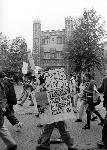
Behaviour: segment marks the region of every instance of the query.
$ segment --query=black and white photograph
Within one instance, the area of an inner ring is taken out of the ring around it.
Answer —
[[[0,0],[0,150],[107,150],[107,0]]]

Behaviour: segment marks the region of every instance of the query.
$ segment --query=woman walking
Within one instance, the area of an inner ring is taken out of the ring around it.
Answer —
[[[30,95],[33,89],[31,82],[31,73],[28,73],[25,77],[24,79],[23,90],[22,94],[19,101],[20,101],[22,102],[18,104],[21,106],[23,106],[23,105],[27,99],[28,97],[29,99],[31,102],[32,103],[28,106],[34,106],[33,99],[32,101],[31,95]]]

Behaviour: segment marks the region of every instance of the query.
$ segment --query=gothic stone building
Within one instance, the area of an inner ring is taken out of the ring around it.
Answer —
[[[55,68],[61,67],[65,67],[65,62],[63,58],[64,47],[65,45],[66,40],[68,40],[72,33],[73,29],[73,22],[72,17],[68,17],[66,18],[65,19],[65,29],[61,30],[56,30],[48,31],[50,30],[45,31],[41,31],[41,22],[38,20],[34,21],[33,24],[33,55],[35,63],[35,64],[44,68],[48,67]]]
[[[35,63],[35,65],[39,66],[43,68],[49,67],[53,68],[54,66],[55,68],[62,67],[67,67],[67,63],[63,58],[64,47],[67,40],[69,40],[70,36],[72,35],[73,27],[73,21],[72,17],[69,17],[65,18],[65,29],[61,30],[56,30],[48,31],[50,30],[45,31],[41,31],[41,22],[38,20],[34,21],[33,24],[33,55]],[[95,71],[95,79],[98,83],[100,86],[103,77],[104,71],[107,75],[107,42],[105,42],[104,45],[104,51],[105,61],[105,65],[103,70],[104,70],[103,74],[98,71],[99,70]],[[67,68],[66,68],[67,70],[69,69]]]

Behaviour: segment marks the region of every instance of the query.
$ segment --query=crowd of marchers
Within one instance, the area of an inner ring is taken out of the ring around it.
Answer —
[[[102,83],[100,87],[97,87],[96,83],[90,74],[91,73],[84,73],[84,75],[80,76],[81,75],[74,76],[71,74],[69,82],[68,80],[69,86],[72,105],[74,113],[78,113],[79,119],[78,117],[75,121],[76,123],[84,121],[83,120],[83,112],[85,111],[87,116],[86,121],[87,122],[85,126],[83,126],[82,130],[89,130],[91,129],[90,122],[95,120],[99,118],[100,121],[98,125],[99,125],[103,126],[102,133],[102,138],[100,142],[98,142],[98,147],[107,149],[107,77],[104,78]],[[28,100],[31,102],[30,105],[31,107],[35,105],[35,104],[32,98],[32,94],[35,90],[35,86],[34,84],[36,79],[35,78],[34,74],[30,73],[28,73],[22,77],[21,81],[23,85],[23,91],[21,95],[20,99],[17,100],[16,95],[14,88],[14,80],[11,78],[7,77],[7,76],[2,70],[0,73],[0,136],[6,145],[7,146],[7,150],[16,150],[18,145],[12,137],[7,128],[5,127],[4,122],[4,116],[6,116],[9,121],[13,126],[17,126],[17,128],[21,129],[22,124],[15,115],[14,112],[14,108],[13,106],[17,104],[21,106],[22,108],[26,100]],[[42,133],[39,138],[37,147],[34,149],[39,150],[50,150],[51,136],[53,129],[56,128],[58,129],[60,134],[61,134],[60,141],[62,140],[68,146],[68,150],[74,150],[78,149],[75,146],[75,142],[67,130],[66,122],[64,121],[58,121],[60,122],[56,122],[49,124],[42,125],[40,124],[36,127],[41,127],[43,128]],[[106,109],[106,114],[104,119],[102,116],[96,108],[96,106],[100,104],[101,103],[101,99],[100,98],[99,93],[103,93],[104,96],[103,105]],[[45,91],[45,80],[44,75],[45,71],[48,71],[49,69],[45,70],[41,69],[38,73],[42,74],[39,78],[41,91]],[[40,106],[37,106],[36,111],[36,116],[39,117],[39,113],[44,110],[40,110]],[[78,101],[82,102],[81,103],[80,107],[78,109]]]

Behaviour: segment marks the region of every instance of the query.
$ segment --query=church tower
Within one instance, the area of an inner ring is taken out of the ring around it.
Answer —
[[[68,41],[72,34],[73,30],[73,18],[71,17],[66,17],[65,20],[65,40]]]
[[[33,23],[33,53],[34,61],[36,66],[40,66],[40,54],[41,40],[41,24],[40,20],[36,19],[38,20],[34,20]]]

